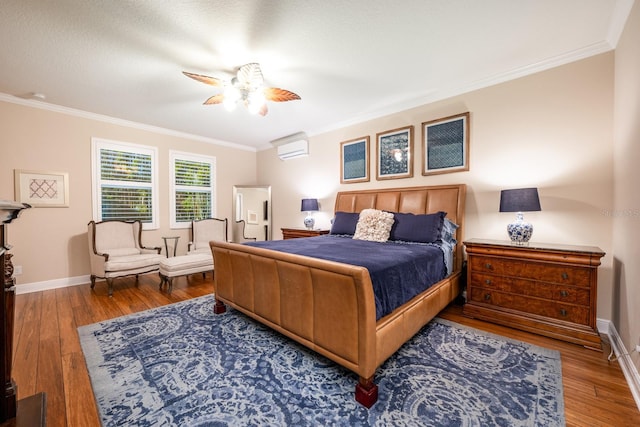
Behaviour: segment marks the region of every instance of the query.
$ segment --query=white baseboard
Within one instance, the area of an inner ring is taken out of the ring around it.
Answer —
[[[598,331],[607,335],[609,338],[611,346],[624,375],[639,410],[640,410],[640,375],[636,367],[631,358],[630,353],[626,348],[614,325],[611,321],[603,319],[597,319]]]
[[[84,275],[75,277],[51,280],[39,282],[34,282],[26,284],[20,284],[16,286],[16,295],[49,290],[80,285],[90,283],[90,275]]]

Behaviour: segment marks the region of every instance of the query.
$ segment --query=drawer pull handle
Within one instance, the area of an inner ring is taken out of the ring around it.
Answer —
[[[567,280],[569,276],[568,275],[566,272],[563,272],[562,275],[562,279]]]
[[[565,309],[561,309],[560,312],[561,316],[566,317],[568,313],[567,312]]]
[[[489,279],[485,279],[485,284],[487,285],[489,285],[493,282]]]
[[[565,290],[564,290],[560,291],[561,298],[562,297],[566,297],[568,296],[568,292]]]
[[[486,263],[485,266],[485,268],[491,270],[492,268],[492,264],[488,263]]]
[[[491,294],[485,294],[484,297],[485,301],[487,301],[491,299]]]

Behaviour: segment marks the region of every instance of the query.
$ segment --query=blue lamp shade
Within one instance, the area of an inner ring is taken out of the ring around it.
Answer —
[[[302,199],[301,207],[301,211],[304,212],[308,212],[315,211],[319,210],[318,201],[317,199]]]
[[[524,221],[523,212],[537,211],[541,211],[540,203],[537,188],[525,188],[519,189],[502,190],[500,200],[500,212],[516,212],[516,221],[507,226],[507,231],[513,244],[520,245],[526,245],[530,239],[533,231],[533,226],[529,223]]]
[[[315,221],[312,215],[312,211],[319,211],[318,200],[316,199],[302,199],[301,207],[301,211],[308,213],[304,220],[304,224],[306,228],[310,230],[314,228]]]

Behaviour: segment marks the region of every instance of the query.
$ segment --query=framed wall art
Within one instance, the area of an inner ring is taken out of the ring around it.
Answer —
[[[413,166],[412,162],[413,152],[413,141],[414,125],[402,128],[396,129],[377,134],[377,159],[376,178],[379,180],[389,179],[408,178],[413,176]]]
[[[463,171],[469,170],[469,112],[460,114],[422,123],[423,129],[423,157],[422,161],[423,165],[422,175],[429,175]]]
[[[68,173],[60,172],[38,171],[23,170],[15,169],[14,174],[15,196],[17,200],[22,203],[26,203],[34,207],[69,207],[69,190]]]
[[[341,143],[341,183],[345,183],[368,182],[370,179],[369,175],[370,167],[370,147],[370,136],[366,136],[347,141]]]

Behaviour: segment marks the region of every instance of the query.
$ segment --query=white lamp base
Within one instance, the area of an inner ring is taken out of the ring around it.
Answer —
[[[522,212],[518,212],[516,215],[516,221],[510,224],[508,224],[507,229],[508,234],[511,240],[512,244],[517,245],[527,245],[532,235],[533,230],[533,226],[529,223],[524,221]]]
[[[314,218],[312,216],[310,212],[304,220],[304,224],[307,229],[312,230],[314,226],[315,222]]]

